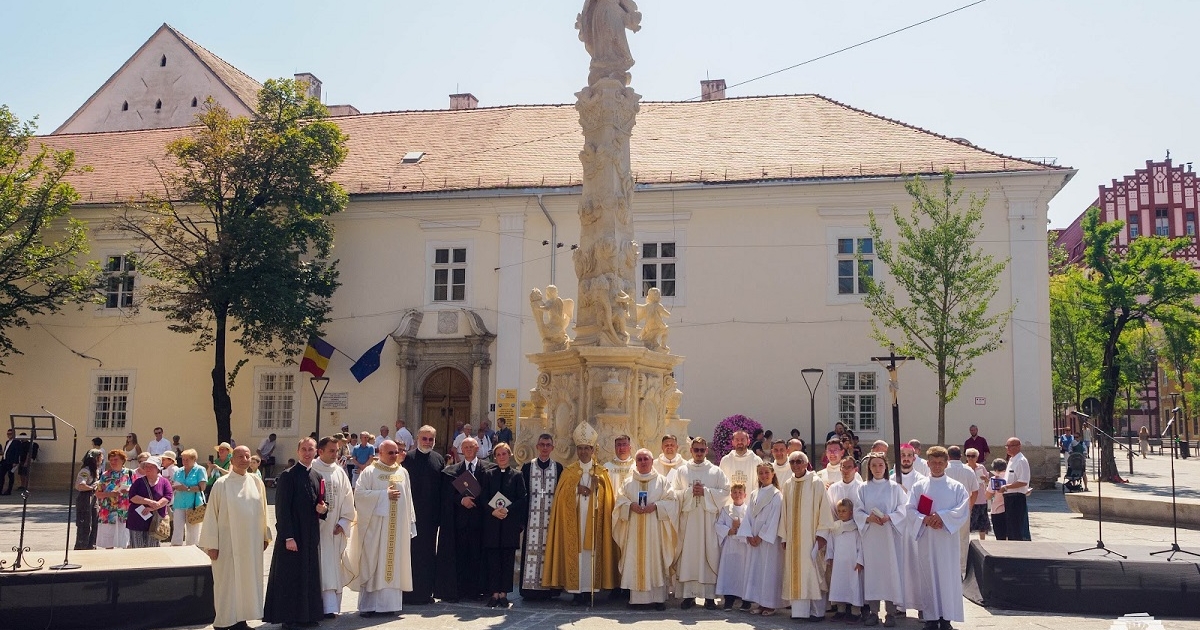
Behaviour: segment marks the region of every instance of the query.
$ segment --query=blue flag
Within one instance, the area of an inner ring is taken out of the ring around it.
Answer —
[[[351,372],[358,382],[361,382],[380,367],[381,353],[387,339],[386,337],[367,351],[358,359],[350,369]]]

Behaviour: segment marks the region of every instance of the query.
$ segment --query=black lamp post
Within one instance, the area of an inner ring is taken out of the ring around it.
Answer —
[[[316,403],[314,434],[318,437],[315,439],[320,439],[320,434],[319,427],[321,411],[321,402],[324,394],[328,386],[330,378],[321,376],[323,377],[311,377],[310,383],[314,392]],[[320,384],[319,391],[317,385]]]
[[[823,369],[817,368],[803,368],[801,372],[802,377],[810,394],[810,441],[809,445],[810,455],[810,459],[814,468],[816,468],[815,414],[815,390],[819,385],[823,376]],[[815,381],[810,383],[809,379],[811,375],[815,375]]]

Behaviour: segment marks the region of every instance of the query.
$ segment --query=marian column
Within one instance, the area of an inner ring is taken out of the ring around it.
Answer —
[[[575,95],[585,144],[580,154],[583,172],[579,217],[581,224],[579,248],[572,254],[578,282],[578,310],[573,299],[558,296],[558,288],[534,289],[528,298],[543,341],[543,352],[527,357],[539,367],[538,382],[530,394],[534,409],[531,416],[520,420],[515,454],[521,461],[533,458],[535,438],[542,432],[555,435],[555,458],[561,461],[574,460],[573,431],[581,423],[592,424],[600,435],[597,461],[605,461],[613,456],[613,437],[627,433],[635,445],[656,451],[665,432],[686,438],[688,420],[680,419],[677,412],[682,394],[676,387],[673,371],[683,360],[666,346],[668,312],[653,289],[641,305],[635,271],[639,254],[631,219],[634,185],[630,165],[630,139],[641,97],[628,86],[633,63],[626,31],[639,31],[641,17],[634,0],[586,0],[575,25],[591,59],[587,86]],[[567,331],[574,317],[575,339],[570,339]]]

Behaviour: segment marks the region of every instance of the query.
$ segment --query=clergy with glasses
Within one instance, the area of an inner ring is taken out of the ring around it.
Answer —
[[[453,602],[462,599],[479,599],[485,592],[484,576],[480,569],[483,565],[483,550],[481,542],[483,534],[485,512],[492,510],[487,504],[489,497],[481,496],[492,464],[478,457],[479,445],[474,437],[466,437],[460,441],[459,448],[463,461],[448,466],[443,470],[442,495],[441,530],[438,543],[435,594],[440,599]]]
[[[783,584],[783,598],[791,603],[791,618],[819,621],[823,619],[826,608],[825,593],[828,587],[824,577],[826,548],[835,522],[824,483],[817,474],[809,472],[807,458],[801,451],[788,456],[793,475],[782,486],[783,501],[779,532],[785,553]]]
[[[359,473],[354,493],[358,516],[351,539],[350,561],[357,572],[349,587],[360,593],[358,605],[360,616],[392,615],[402,610],[404,591],[412,591],[413,585],[411,542],[418,530],[409,473],[398,462],[402,449],[393,440],[385,440],[379,446],[378,459]]]
[[[619,567],[622,587],[630,592],[630,608],[651,605],[659,611],[665,608],[670,568],[674,560],[678,533],[678,504],[675,493],[668,482],[653,469],[654,456],[648,449],[640,449],[634,456],[635,470],[618,493],[615,509],[612,515],[614,538],[621,551]]]
[[[542,584],[549,519],[557,485],[563,474],[563,465],[551,459],[554,448],[554,437],[545,432],[539,436],[536,443],[537,458],[524,464],[521,470],[528,493],[528,509],[522,561],[520,592],[523,599],[540,600],[556,597],[561,589],[546,589]]]
[[[674,594],[682,599],[681,608],[690,610],[695,604],[695,598],[704,598],[705,609],[715,610],[717,572],[721,552],[716,527],[716,521],[729,496],[729,483],[724,473],[706,458],[708,443],[703,437],[694,437],[690,444],[691,462],[674,470],[674,486],[680,507],[678,544],[675,554],[678,558],[676,565],[677,583]]]
[[[401,463],[407,473],[412,490],[411,494],[416,522],[416,537],[411,540],[411,551],[413,570],[413,585],[406,602],[413,605],[422,605],[431,603],[434,585],[436,561],[436,550],[442,503],[441,487],[445,460],[441,454],[435,451],[436,429],[428,424],[418,428],[416,439],[417,450],[408,453]]]

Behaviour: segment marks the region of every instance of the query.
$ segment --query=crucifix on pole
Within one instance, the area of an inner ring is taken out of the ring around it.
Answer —
[[[888,372],[889,377],[889,390],[891,394],[892,407],[893,453],[895,476],[896,483],[901,484],[900,455],[900,432],[898,395],[899,385],[897,372],[899,365],[906,361],[915,359],[913,357],[896,355],[894,346],[890,346],[889,355],[880,357],[871,357],[871,361],[882,364]]]

